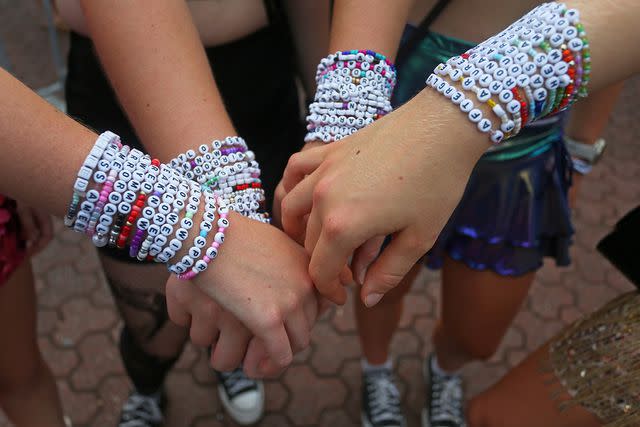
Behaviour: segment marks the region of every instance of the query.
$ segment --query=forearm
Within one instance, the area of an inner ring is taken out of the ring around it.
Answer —
[[[167,161],[178,153],[194,148],[215,138],[221,138],[235,133],[213,78],[210,67],[197,31],[185,1],[155,0],[151,2],[125,2],[113,0],[82,0],[82,6],[93,41],[106,72],[127,114],[148,151],[163,161]]]
[[[413,0],[397,0],[393,1],[377,0],[335,0],[334,7],[330,43],[330,52],[349,49],[369,49],[386,56],[391,60],[395,59],[402,33],[408,19],[409,13],[413,4]]]
[[[330,9],[328,0],[286,0],[285,5],[296,49],[299,67],[303,84],[307,97],[313,96],[316,86],[315,77],[317,65],[321,58],[325,56],[328,50],[330,23]]]
[[[599,90],[617,83],[640,70],[640,51],[636,49],[626,49],[624,54],[620,54],[619,47],[625,45],[629,39],[634,37],[636,20],[640,13],[640,3],[633,0],[594,2],[586,0],[573,0],[566,2],[567,7],[578,9],[590,43],[591,59],[591,80],[588,87],[589,91],[597,94]],[[486,135],[479,132],[475,124],[471,123],[458,108],[432,89],[425,89],[421,94],[409,102],[402,109],[412,110],[415,116],[438,122],[447,127],[455,134],[456,138],[448,138],[448,142],[457,146],[460,158],[477,160],[489,145],[478,144],[487,139]],[[434,125],[425,126],[423,121],[417,121],[403,130],[404,134],[418,145],[433,131]],[[605,125],[610,107],[603,107],[598,113],[600,122],[593,125],[600,130]],[[487,104],[479,103],[473,98],[477,105],[487,117],[492,114]],[[610,104],[614,102],[616,93],[609,93],[601,96],[607,97]],[[589,108],[579,106],[586,100],[580,100],[574,108]]]
[[[593,144],[603,134],[618,97],[623,88],[624,83],[618,83],[601,89],[597,92],[592,94],[584,101],[575,105],[571,111],[565,130],[566,135],[575,140],[588,144]]]
[[[0,192],[27,204],[58,216],[64,215],[69,202],[78,169],[87,155],[97,135],[82,126],[53,107],[5,71],[0,69],[0,85],[3,95],[0,101],[0,135],[2,135],[0,162]]]

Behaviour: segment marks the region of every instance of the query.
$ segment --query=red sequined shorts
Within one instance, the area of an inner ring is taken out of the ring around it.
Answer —
[[[24,258],[25,252],[25,243],[21,236],[19,221],[16,212],[16,202],[0,194],[0,287],[4,284],[13,271],[18,267]]]

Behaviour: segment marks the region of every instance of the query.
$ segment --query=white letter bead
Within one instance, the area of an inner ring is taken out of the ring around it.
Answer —
[[[483,117],[483,116],[482,112],[478,109],[477,108],[472,110],[468,113],[469,120],[470,119],[473,123],[477,123],[481,121]]]
[[[502,90],[504,91],[500,92],[499,97],[500,102],[506,104],[513,100],[513,93],[509,90]]]
[[[181,241],[184,241],[188,236],[188,230],[184,228],[179,228],[176,233],[176,238]]]
[[[473,78],[469,77],[468,77],[464,79],[462,83],[462,86],[464,90],[469,90],[475,85],[475,81]]]
[[[207,256],[212,259],[214,259],[217,257],[218,253],[217,249],[212,247],[209,247],[206,251],[206,256]]]
[[[190,248],[189,253],[190,257],[194,258],[195,259],[199,258],[201,254],[201,250],[198,248],[194,246],[195,247]]]
[[[206,270],[208,266],[208,265],[205,261],[201,260],[197,261],[194,267],[194,269],[198,271],[198,272],[202,272]]]
[[[480,131],[484,133],[489,132],[491,129],[492,124],[490,120],[486,119],[482,119],[478,122],[477,126]]]
[[[469,99],[465,99],[462,103],[461,101],[460,108],[461,110],[466,113],[470,112],[474,107],[474,103]]]
[[[501,130],[506,133],[508,133],[512,131],[515,127],[515,123],[511,120],[509,120],[501,125]]]
[[[194,240],[194,246],[198,248],[202,248],[205,246],[207,242],[205,238],[201,236],[197,236]]]
[[[169,243],[169,249],[170,247],[173,251],[177,251],[181,249],[182,247],[182,241],[179,240],[179,239],[173,238]]]
[[[485,89],[481,89],[481,90],[477,92],[477,99],[481,102],[487,102],[491,97],[491,93],[489,90]]]
[[[224,241],[224,233],[220,232],[217,232],[214,237],[214,241],[220,244],[222,244]]]
[[[507,105],[507,110],[510,114],[514,114],[520,112],[521,108],[521,104],[516,100],[511,100]]]
[[[495,130],[497,131],[492,132],[491,136],[491,140],[494,144],[498,144],[499,143],[503,140],[504,136],[504,135],[501,131]]]
[[[543,88],[538,88],[533,92],[534,98],[537,102],[544,101],[547,97],[547,90]]]
[[[456,92],[451,98],[454,104],[459,104],[465,99],[465,95],[461,92],[460,91],[456,91]]]
[[[88,186],[88,181],[85,179],[81,178],[77,178],[74,185],[74,190],[81,193],[84,193]]]

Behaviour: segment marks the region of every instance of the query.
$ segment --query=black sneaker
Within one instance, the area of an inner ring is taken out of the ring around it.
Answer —
[[[394,378],[390,369],[383,369],[385,368],[363,373],[362,388],[362,404],[361,417],[363,427],[405,427],[406,423],[401,409],[400,394],[394,382]]]
[[[160,427],[165,419],[163,414],[166,404],[166,396],[163,390],[152,395],[148,395],[142,394],[134,390],[129,396],[122,408],[118,427]]]
[[[247,425],[255,423],[261,418],[264,412],[264,386],[262,382],[248,378],[240,368],[230,372],[216,372],[218,379],[218,390],[220,399],[224,407],[233,420],[240,425]]]
[[[422,427],[466,427],[464,416],[464,408],[462,378],[458,375],[443,375],[433,372],[432,367],[432,362],[433,354],[425,360],[424,371],[425,381],[427,385],[426,393],[427,397],[426,407],[422,410]]]

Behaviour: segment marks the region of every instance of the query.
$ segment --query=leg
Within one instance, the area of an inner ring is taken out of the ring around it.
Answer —
[[[383,299],[373,308],[366,308],[358,296],[354,298],[356,321],[363,351],[362,410],[361,416],[363,427],[398,427],[406,425],[402,412],[400,402],[400,395],[395,384],[389,354],[390,343],[401,318],[404,296],[408,291],[422,265],[416,265],[395,289],[387,293]]]
[[[168,317],[164,292],[164,288],[168,275],[166,268],[157,264],[143,265],[120,261],[108,256],[100,256],[116,303],[125,323],[120,342],[120,349],[123,362],[132,381],[138,391],[145,394],[150,394],[159,391],[169,370],[182,352],[188,336],[188,331],[172,323]]]
[[[519,365],[512,370],[498,383],[472,400],[469,404],[467,415],[469,427],[538,427],[542,426],[553,427],[599,427],[603,425],[595,415],[580,406],[574,406],[562,412],[558,409],[558,403],[570,397],[565,393],[557,399],[552,399],[552,394],[558,387],[557,382],[553,387],[548,384],[554,380],[553,374],[541,374],[541,367],[547,362],[548,346],[547,344],[529,356]]]
[[[420,271],[421,265],[416,265],[395,289],[386,294],[384,298],[374,308],[366,308],[359,297],[354,298],[356,322],[364,356],[368,363],[376,365],[385,363],[389,356],[389,347],[394,333],[398,326],[402,312],[403,299]]]
[[[0,352],[0,405],[14,424],[18,426],[64,426],[61,404],[53,377],[48,367],[42,358],[37,344],[36,327],[36,295],[30,263],[25,261],[0,288],[0,336],[5,344]]]
[[[445,371],[454,372],[472,360],[486,360],[494,354],[507,330],[526,297],[535,275],[533,272],[517,277],[509,277],[501,276],[491,271],[477,271],[447,257],[443,266],[442,287],[442,312],[433,335],[433,341],[439,366]]]

